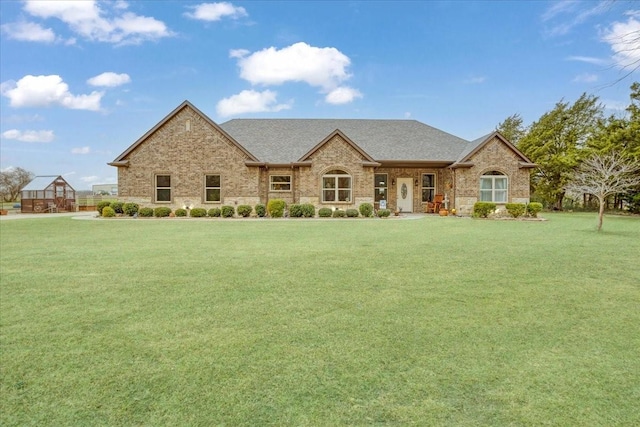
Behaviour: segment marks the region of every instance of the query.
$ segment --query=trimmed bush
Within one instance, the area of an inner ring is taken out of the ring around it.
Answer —
[[[507,211],[513,218],[517,218],[525,214],[525,208],[526,210],[525,204],[521,203],[506,203],[505,207]]]
[[[322,218],[327,218],[331,217],[333,212],[332,211],[330,208],[326,208],[326,207],[324,208],[320,208],[318,211],[318,216]]]
[[[289,206],[289,216],[293,218],[299,218],[303,216],[303,212],[302,205],[298,204],[292,204],[290,205]]]
[[[178,217],[185,217],[187,216],[187,212],[186,209],[180,208],[175,210],[175,216]]]
[[[170,213],[171,215],[171,209],[168,207],[163,207],[158,207],[154,209],[154,216],[159,218],[162,217],[169,217]]]
[[[125,203],[118,201],[112,201],[109,206],[114,210],[116,214],[123,214],[123,204]]]
[[[487,218],[489,214],[495,211],[496,207],[496,204],[492,202],[475,202],[473,209],[473,217]]]
[[[237,210],[238,215],[245,218],[250,216],[253,210],[253,208],[249,205],[239,205],[237,209]]]
[[[387,209],[379,209],[376,213],[378,217],[383,218],[389,217],[391,213],[391,210]]]
[[[267,207],[261,203],[259,203],[253,208],[256,211],[256,215],[258,215],[258,217],[263,218],[267,213]]]
[[[315,207],[313,204],[307,203],[301,205],[302,212],[302,216],[306,218],[311,218],[315,217]]]
[[[362,203],[359,207],[359,211],[362,216],[367,218],[372,216],[373,214],[374,208],[372,204],[368,203]]]
[[[207,213],[206,209],[204,208],[192,208],[190,212],[190,216],[193,217],[199,218],[200,217],[206,217]]]
[[[110,201],[99,201],[97,205],[97,210],[100,216],[101,214],[102,216],[102,212],[105,207],[109,207],[111,203]]]
[[[148,207],[142,207],[144,208],[140,208],[138,213],[139,217],[153,217],[154,213],[154,211],[152,208]]]
[[[116,216],[116,212],[115,211],[112,207],[108,206],[104,206],[102,210],[102,217],[114,217]]]
[[[211,217],[220,217],[221,215],[221,209],[219,208],[212,208],[208,210],[208,216]]]
[[[346,216],[351,218],[355,218],[359,216],[359,211],[356,209],[347,209],[346,212]]]
[[[136,203],[130,202],[128,202],[123,204],[123,212],[124,214],[129,216],[133,216],[138,213],[139,209],[139,205]]]
[[[268,201],[267,207],[267,211],[270,217],[275,218],[279,218],[283,217],[286,206],[286,202],[281,199],[273,199]]]
[[[535,202],[530,202],[526,207],[527,214],[534,218],[537,218],[537,214],[541,211],[542,211],[543,206],[541,203]]]
[[[340,209],[336,209],[337,210],[333,211],[333,212],[332,216],[335,218],[339,218],[346,217],[346,213],[345,211]]]
[[[234,216],[235,212],[235,210],[233,206],[225,205],[221,207],[221,217],[225,218],[229,218]]]

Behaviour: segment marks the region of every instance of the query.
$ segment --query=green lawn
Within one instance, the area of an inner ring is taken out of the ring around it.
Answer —
[[[239,220],[157,219],[80,221],[67,218],[0,221],[0,425],[284,426],[393,425],[491,426],[510,425],[607,426],[640,426],[640,218],[606,216],[602,233],[595,232],[596,214],[547,214],[547,222],[496,221],[433,217],[414,220]]]

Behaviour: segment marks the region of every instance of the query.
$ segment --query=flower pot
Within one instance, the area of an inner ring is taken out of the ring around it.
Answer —
[[[446,209],[442,209],[439,211],[439,215],[442,216],[446,216],[448,215],[448,211]]]
[[[0,215],[8,215],[8,210],[3,209],[1,210],[0,211]]]

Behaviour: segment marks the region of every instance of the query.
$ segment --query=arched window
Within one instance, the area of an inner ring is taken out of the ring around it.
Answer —
[[[498,171],[490,171],[481,176],[480,181],[480,201],[484,201],[498,203],[507,203],[508,180],[507,176]]]
[[[322,176],[322,201],[326,203],[337,202],[351,202],[352,184],[352,178],[347,172],[340,170],[331,170]]]

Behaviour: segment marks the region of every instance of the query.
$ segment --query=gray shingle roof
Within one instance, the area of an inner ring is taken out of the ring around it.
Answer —
[[[37,176],[24,187],[23,186],[22,191],[32,191],[43,190],[53,183],[60,175],[53,175],[51,176]]]
[[[339,130],[377,161],[438,161],[455,162],[464,151],[474,149],[468,141],[414,120],[374,120],[352,119],[234,119],[218,125],[257,158],[268,163],[291,163],[297,161],[310,150],[334,131]]]

